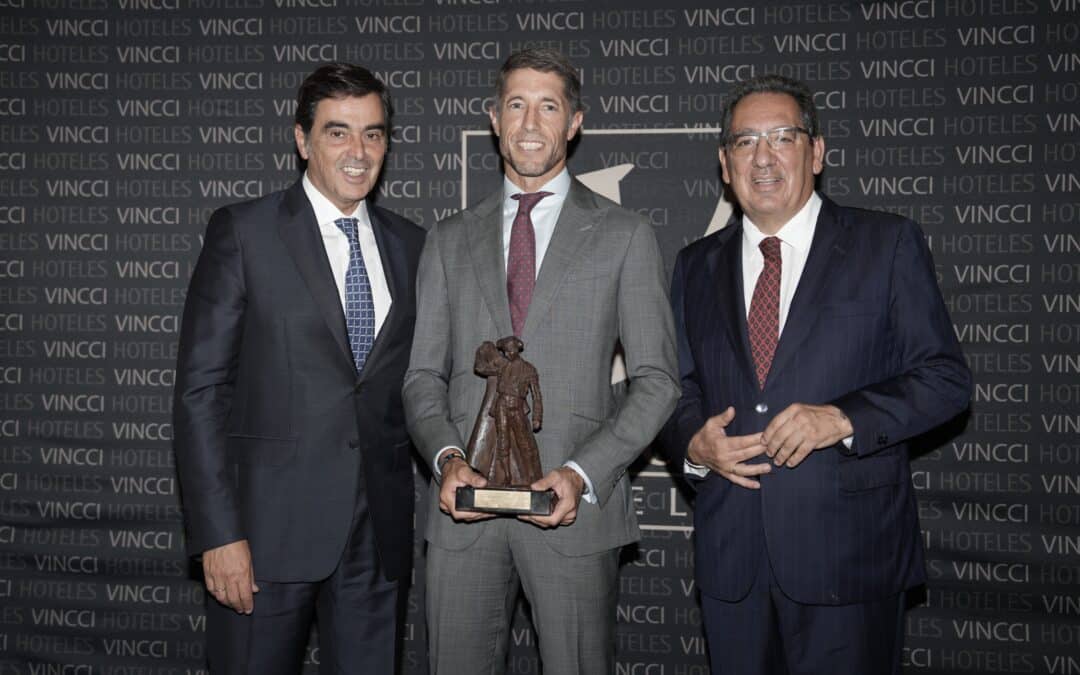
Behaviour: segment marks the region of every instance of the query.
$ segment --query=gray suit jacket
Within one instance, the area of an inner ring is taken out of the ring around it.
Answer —
[[[521,338],[525,344],[523,355],[539,372],[546,414],[537,437],[544,473],[573,459],[591,479],[598,504],[581,503],[575,524],[546,531],[546,541],[564,555],[586,555],[620,546],[640,538],[625,469],[653,439],[673,409],[679,394],[673,326],[660,251],[650,224],[641,217],[596,194],[575,180],[564,204],[540,270]],[[501,189],[480,203],[436,225],[428,233],[418,272],[416,332],[403,388],[407,427],[421,455],[430,464],[440,449],[450,445],[464,448],[484,393],[485,379],[472,373],[475,351],[482,341],[512,335],[502,243]],[[426,539],[446,549],[462,549],[474,543],[489,523],[457,523],[438,510],[438,486],[433,480]],[[610,384],[611,361],[619,343],[623,348],[629,384],[617,388]]]

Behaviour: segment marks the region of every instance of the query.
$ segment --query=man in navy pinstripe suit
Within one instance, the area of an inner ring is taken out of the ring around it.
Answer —
[[[714,675],[843,673],[873,675],[898,671],[905,590],[924,582],[923,553],[909,468],[908,441],[960,413],[969,401],[972,382],[937,285],[929,251],[917,224],[890,214],[841,207],[814,190],[815,176],[822,170],[825,147],[811,93],[803,83],[779,76],[761,76],[738,85],[725,104],[720,158],[724,178],[736,195],[743,214],[735,223],[687,247],[678,255],[671,294],[678,333],[682,396],[663,437],[695,484],[696,569]]]

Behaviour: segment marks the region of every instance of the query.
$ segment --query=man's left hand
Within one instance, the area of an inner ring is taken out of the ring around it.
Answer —
[[[530,486],[532,490],[541,491],[550,489],[554,490],[557,497],[557,502],[551,515],[547,516],[523,515],[517,518],[530,522],[543,528],[551,528],[563,525],[570,525],[575,521],[579,503],[585,487],[583,478],[574,470],[566,466],[556,468]]]
[[[775,465],[793,468],[799,465],[813,450],[830,447],[854,433],[851,422],[839,408],[831,405],[813,405],[796,403],[787,407],[773,419],[762,433],[763,441],[767,447],[766,452],[772,458]]]

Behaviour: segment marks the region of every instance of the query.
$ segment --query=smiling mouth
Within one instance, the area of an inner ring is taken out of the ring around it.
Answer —
[[[755,185],[760,185],[765,186],[777,184],[781,182],[781,180],[779,177],[771,176],[755,178],[751,182]]]
[[[544,144],[538,141],[518,141],[517,146],[521,149],[528,152],[540,150]]]
[[[351,177],[359,177],[364,175],[368,172],[368,168],[358,167],[346,166],[342,168],[342,172]]]

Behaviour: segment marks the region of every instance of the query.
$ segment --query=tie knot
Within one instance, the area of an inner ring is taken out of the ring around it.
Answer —
[[[538,202],[545,197],[554,193],[542,191],[533,193],[520,193],[512,195],[511,198],[519,202],[518,211],[519,214],[523,213],[528,215]]]
[[[358,224],[358,218],[340,218],[334,221],[335,223],[342,231],[346,235],[350,242],[356,241],[358,238],[357,232]]]
[[[772,236],[764,238],[760,243],[759,247],[765,259],[771,261],[780,259],[781,241],[778,237]]]

